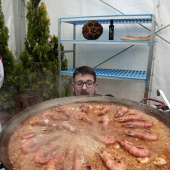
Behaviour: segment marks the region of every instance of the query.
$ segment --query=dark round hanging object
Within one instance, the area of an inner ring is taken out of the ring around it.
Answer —
[[[83,26],[82,31],[82,33],[85,39],[91,40],[95,40],[99,38],[103,32],[103,28],[102,25],[94,20],[90,20]]]

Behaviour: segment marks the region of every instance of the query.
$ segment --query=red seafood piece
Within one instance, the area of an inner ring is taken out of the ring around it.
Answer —
[[[56,106],[55,111],[60,112],[64,114],[65,114],[65,116],[69,117],[70,115],[70,114],[67,108],[63,107],[59,106],[61,107],[57,107]]]
[[[45,163],[49,162],[53,157],[54,152],[57,153],[59,151],[60,147],[61,146],[49,144],[47,145],[46,145],[42,147],[38,150],[35,152],[34,159],[35,162],[44,164]]]
[[[75,114],[75,118],[79,120],[83,120],[88,123],[91,124],[92,124],[92,122],[89,117],[85,112],[76,112]]]
[[[39,125],[40,126],[44,126],[48,125],[49,121],[48,119],[41,119],[39,120],[35,120],[30,122],[30,125],[35,126]]]
[[[35,152],[40,148],[40,146],[36,138],[29,138],[31,139],[26,139],[22,142],[21,149],[23,153],[27,154]]]
[[[43,139],[39,139],[40,141],[39,142],[40,146],[42,146],[48,144],[53,141],[54,141],[60,137],[60,135],[55,135],[57,136],[51,136],[47,138]]]
[[[94,138],[94,139],[107,145],[109,145],[113,144],[117,141],[115,137],[113,136],[101,136],[103,135],[92,134],[92,138]]]
[[[63,149],[65,150],[61,150],[57,151],[57,152],[53,158],[47,163],[46,170],[51,170],[62,169],[60,167],[62,166],[60,165],[63,161],[66,155],[67,149]]]
[[[28,139],[33,137],[37,135],[36,134],[35,130],[28,130],[20,133],[20,137],[23,139]]]
[[[79,107],[81,108],[81,112],[83,112],[87,113],[88,112],[90,107],[89,104],[85,103],[84,103]]]
[[[153,122],[149,120],[139,120],[137,121],[132,121],[124,123],[121,125],[123,126],[131,128],[148,128],[152,126],[153,126]]]
[[[65,115],[61,113],[59,113],[56,111],[49,110],[45,112],[42,116],[42,117],[46,119],[59,120],[68,120],[68,117]]]
[[[101,106],[99,113],[97,114],[102,115],[103,115],[109,112],[110,112],[111,108],[110,106],[103,106],[102,108]]]
[[[97,170],[96,166],[92,165],[87,165],[84,167],[88,170]]]
[[[48,132],[54,130],[54,128],[45,126],[46,127],[39,128],[41,129],[35,129],[37,130],[33,129],[21,132],[20,135],[21,138],[23,139],[27,139],[32,138],[38,135],[43,132],[46,133],[44,132]]]
[[[143,120],[143,116],[140,114],[130,113],[132,114],[130,114],[116,118],[114,119],[121,122],[123,122],[135,120]]]
[[[110,122],[110,120],[107,115],[102,115],[104,116],[100,116],[98,119],[98,122],[102,123],[104,129],[108,129],[107,128]]]
[[[147,130],[137,129],[133,129],[125,131],[126,134],[130,136],[136,137],[140,139],[146,140],[150,140],[153,141],[158,139],[158,135],[157,135],[152,132]]]
[[[78,147],[75,149],[74,158],[74,170],[83,170],[84,157],[83,154],[82,150]]]
[[[37,120],[30,122],[31,127],[32,126],[46,126],[42,128],[45,128],[43,129],[45,130],[42,129],[42,131],[51,131],[55,129],[53,128],[56,127],[58,129],[62,129],[62,127],[59,122],[58,122],[51,120],[47,119],[43,119],[41,120]]]
[[[69,164],[65,167],[65,170],[73,170],[73,164],[71,163]]]
[[[62,120],[61,125],[64,129],[71,131],[69,132],[76,132],[77,128],[76,130],[76,126],[72,125],[69,121],[63,121]]]
[[[41,138],[32,138],[23,140],[23,142],[21,146],[21,148],[23,152],[24,153],[26,154],[36,152],[41,146],[45,145],[54,140],[60,137],[59,135],[57,136],[52,136],[49,138],[44,139],[40,137]]]
[[[117,139],[117,140],[123,148],[127,151],[132,155],[138,157],[146,157],[150,156],[150,150],[143,146],[139,146],[134,144],[130,142]]]
[[[116,110],[118,111],[115,113],[115,118],[123,116],[123,115],[129,111],[130,110],[126,107],[120,107]]]
[[[58,125],[56,124],[51,124],[51,126],[46,126],[42,128],[39,132],[47,132],[47,133],[54,130],[54,127]],[[51,122],[50,121],[50,123],[51,123]]]
[[[123,160],[118,159],[116,156],[112,155],[106,151],[102,151],[100,154],[100,155],[102,159],[105,163],[109,170],[126,170],[126,166]]]

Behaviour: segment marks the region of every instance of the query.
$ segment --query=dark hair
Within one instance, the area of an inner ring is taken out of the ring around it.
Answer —
[[[77,74],[83,74],[81,75],[89,74],[93,76],[94,80],[95,83],[96,81],[96,74],[94,70],[92,70],[94,69],[88,66],[82,66],[77,68],[76,68],[73,74],[73,80],[74,80]]]

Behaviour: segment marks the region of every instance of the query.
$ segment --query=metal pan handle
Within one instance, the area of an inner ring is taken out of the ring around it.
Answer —
[[[166,106],[165,103],[159,100],[158,100],[151,98],[144,98],[139,102],[143,103],[142,102],[149,100],[157,102],[161,104],[162,105],[158,108],[162,108]]]

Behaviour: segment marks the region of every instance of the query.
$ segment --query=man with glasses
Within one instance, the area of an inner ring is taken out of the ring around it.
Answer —
[[[87,66],[82,66],[78,68],[74,71],[73,76],[72,89],[75,96],[87,95],[92,96],[96,93],[97,88],[98,84],[96,82],[96,74],[95,72],[91,67]]]

